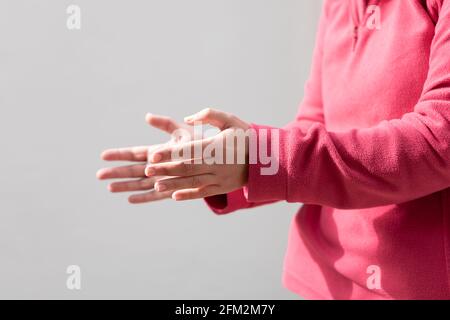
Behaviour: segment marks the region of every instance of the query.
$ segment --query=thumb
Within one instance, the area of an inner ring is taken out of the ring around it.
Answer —
[[[228,113],[217,110],[211,108],[207,108],[193,115],[184,118],[185,124],[193,125],[197,122],[201,122],[203,124],[209,124],[220,129],[221,130],[225,130],[233,125],[233,119],[232,115],[228,114]]]

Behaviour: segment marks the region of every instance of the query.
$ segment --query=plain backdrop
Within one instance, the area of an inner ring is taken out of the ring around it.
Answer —
[[[111,195],[106,188],[107,183],[96,181],[95,171],[105,165],[98,156],[104,148],[160,143],[168,139],[164,134],[148,127],[143,120],[146,112],[169,115],[179,119],[209,106],[232,112],[248,122],[281,126],[293,119],[308,75],[321,1],[314,0],[0,0],[0,248],[0,298],[75,299],[83,298],[192,299],[292,299],[299,298],[282,287],[281,277],[290,221],[300,205],[282,203],[218,218],[200,201],[184,203],[169,201],[138,206],[128,205],[125,195]],[[79,264],[82,271],[82,288],[78,292],[66,289],[66,267]],[[82,12],[82,29],[70,32],[66,26],[67,8],[70,4],[80,5]]]

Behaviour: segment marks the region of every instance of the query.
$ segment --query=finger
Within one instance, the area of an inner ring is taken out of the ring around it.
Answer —
[[[167,133],[171,134],[176,130],[180,128],[180,124],[177,123],[177,122],[170,118],[165,116],[155,115],[148,113],[146,116],[146,122],[153,127],[163,131]]]
[[[97,178],[101,180],[111,179],[132,178],[136,178],[145,177],[145,172],[146,164],[141,164],[139,165],[134,165],[118,167],[100,169],[97,173]]]
[[[155,183],[155,188],[158,192],[178,190],[185,189],[198,188],[215,184],[215,176],[211,174],[204,174],[206,175],[201,175],[186,177],[171,178],[167,179],[160,180]]]
[[[213,171],[212,165],[205,164],[201,164],[189,163],[185,161],[179,161],[175,162],[168,162],[157,164],[153,164],[146,167],[145,172],[146,176],[150,177],[153,176],[171,176],[173,177],[178,176],[182,177],[198,175],[211,173],[212,169]]]
[[[139,146],[137,147],[122,148],[110,149],[106,150],[101,154],[101,158],[106,161],[133,161],[142,162],[147,160],[147,155],[149,147],[145,146]]]
[[[201,199],[223,193],[218,185],[210,185],[205,187],[199,188],[188,189],[175,191],[172,195],[172,199],[176,200],[177,201],[184,201],[188,200]]]
[[[221,111],[210,108],[207,108],[195,114],[184,119],[185,123],[193,125],[197,122],[201,122],[204,124],[209,124],[223,130],[231,126],[232,126],[234,118],[231,114]]]
[[[153,189],[155,184],[156,178],[141,178],[143,179],[120,182],[117,182],[111,183],[108,187],[109,190],[114,193],[127,192],[141,191]]]
[[[153,163],[157,163],[175,161],[186,160],[191,159],[199,153],[202,154],[204,149],[211,143],[214,141],[210,138],[207,139],[192,141],[170,145],[163,146],[154,152],[149,156],[149,162]],[[185,151],[190,153],[188,154],[184,154]]]
[[[128,197],[128,201],[132,204],[139,204],[157,201],[170,198],[171,196],[171,192],[158,192],[154,190],[151,191],[139,194],[135,194]]]

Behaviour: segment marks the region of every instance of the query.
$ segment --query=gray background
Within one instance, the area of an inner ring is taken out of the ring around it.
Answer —
[[[205,107],[215,107],[231,112],[250,122],[282,126],[294,117],[309,69],[320,4],[317,0],[73,0],[0,0],[0,180],[0,298],[154,298],[290,299],[297,297],[283,288],[280,281],[289,225],[298,205],[279,204],[222,217],[212,215],[201,201],[180,204],[171,201],[139,206],[129,206],[124,195],[109,195],[105,183],[96,180],[95,173],[103,164],[98,155],[104,148],[158,143],[167,140],[163,134],[147,127],[143,119],[146,112],[170,115],[179,119]],[[66,27],[66,7],[75,3],[82,8],[82,30],[70,32]],[[71,291],[66,288],[66,267],[73,264],[82,267],[82,291]]]

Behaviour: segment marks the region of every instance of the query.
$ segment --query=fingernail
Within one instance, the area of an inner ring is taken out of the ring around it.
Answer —
[[[163,184],[159,183],[157,183],[155,187],[155,188],[158,192],[162,192],[166,190],[167,190],[167,186]]]
[[[153,154],[151,161],[154,163],[156,163],[162,160],[162,155],[158,153],[154,153],[156,154]]]
[[[146,172],[145,172],[147,176],[152,176],[156,174],[156,170],[155,169],[151,167],[147,167],[146,170]]]

